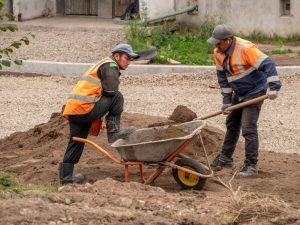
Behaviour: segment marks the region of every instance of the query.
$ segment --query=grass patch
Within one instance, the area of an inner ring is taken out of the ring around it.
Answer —
[[[286,49],[280,50],[282,49],[275,49],[277,50],[273,50],[269,53],[272,55],[283,55],[287,54],[294,53],[291,49]]]
[[[260,31],[254,31],[248,35],[246,35],[242,34],[236,35],[248,40],[249,40],[253,42],[260,43],[270,44],[282,46],[283,45],[289,44],[290,45],[298,45],[300,41],[300,34],[292,34],[286,37],[283,37],[276,34],[275,33],[271,34],[266,34]]]
[[[0,176],[0,191],[8,191],[18,193],[29,190],[37,190],[44,191],[48,193],[54,192],[53,191],[57,188],[53,185],[49,184],[22,184],[14,181],[8,176]]]
[[[211,64],[214,62],[210,59],[209,55],[212,51],[212,46],[209,45],[202,39],[196,34],[188,34],[190,33],[183,34],[175,32],[177,33],[163,35],[159,34],[154,34],[152,37],[152,41],[154,46],[158,46],[158,57],[154,58],[154,62],[161,63],[168,63],[168,59],[172,59],[181,62],[182,64],[186,64],[203,65]]]
[[[217,23],[214,18],[206,17],[196,31],[190,32],[187,28],[183,28],[174,22],[167,21],[161,22],[157,25],[153,26],[148,26],[136,20],[128,20],[126,25],[126,38],[128,43],[136,50],[148,49],[151,45],[157,48],[158,52],[157,56],[151,60],[151,63],[166,64],[170,64],[170,59],[180,62],[181,64],[198,65],[214,65],[214,61],[212,53],[214,47],[208,44],[207,40],[211,35],[214,28]],[[266,34],[260,31],[255,31],[248,35],[239,34],[236,35],[256,43],[263,43],[281,46],[285,44],[293,44],[300,43],[300,35],[298,34],[289,35],[288,37],[284,38],[276,34]],[[294,53],[290,48],[286,50],[274,50],[269,53],[270,55],[274,55]]]
[[[147,26],[140,24],[135,20],[131,20],[127,22],[126,37],[127,41],[134,49],[139,50],[148,48],[153,45],[157,48],[158,52],[157,56],[151,60],[153,63],[168,64],[171,59],[178,61],[183,64],[202,65],[212,65],[214,62],[212,55],[213,46],[209,45],[206,41],[210,36],[215,25],[215,23],[211,20],[205,19],[197,32],[190,32],[182,30],[175,22],[162,22],[161,24],[154,26]]]

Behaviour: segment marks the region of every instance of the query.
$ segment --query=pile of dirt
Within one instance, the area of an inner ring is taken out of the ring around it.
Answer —
[[[124,183],[123,167],[112,163],[109,159],[105,158],[90,145],[86,145],[82,158],[75,168],[76,172],[84,174],[87,181],[85,185],[68,185],[51,194],[39,191],[27,191],[21,194],[11,193],[0,193],[0,215],[4,224],[20,224],[21,222],[33,224],[145,224],[145,220],[152,224],[233,224],[232,219],[237,217],[232,212],[240,213],[239,207],[232,211],[233,204],[228,191],[217,183],[215,178],[208,179],[203,191],[183,191],[173,178],[171,174],[171,169],[167,168],[152,186],[139,185],[138,168],[132,167],[129,171],[129,180],[136,182]],[[60,113],[54,113],[47,123],[38,125],[25,132],[18,132],[0,141],[0,175],[8,175],[19,181],[29,183],[58,183],[58,164],[62,159],[68,140],[69,130],[67,121],[62,118]],[[262,211],[249,216],[245,211],[240,219],[249,223],[254,220],[259,224],[298,224],[300,219],[296,209],[300,207],[299,179],[294,178],[300,176],[300,156],[296,154],[284,154],[261,151],[260,156],[260,164],[258,176],[251,178],[235,178],[233,187],[242,186],[242,190],[258,192],[253,207],[257,206],[258,202],[262,202],[264,208],[269,212],[266,216]],[[140,129],[154,123],[166,123],[171,122],[165,118],[149,116],[141,114],[124,113],[122,120],[122,127],[135,126]],[[222,144],[224,133],[216,128],[208,126],[203,129],[202,135],[206,149],[212,152],[211,160]],[[113,155],[117,155],[117,151],[108,145],[105,131],[101,130],[99,137],[88,137]],[[197,158],[204,159],[201,155],[200,140],[196,139],[193,143],[186,147],[185,152]],[[289,204],[263,201],[265,194],[274,194]],[[216,174],[226,182],[230,179],[236,169],[220,171]],[[244,153],[240,145],[237,149],[234,159],[240,166],[243,161]],[[153,172],[153,165],[145,165],[144,170],[146,178]],[[266,209],[266,207],[277,206],[285,206],[278,211]]]
[[[178,105],[174,110],[170,117],[169,115],[169,120],[172,120],[176,122],[176,123],[180,123],[192,121],[193,119],[197,118],[197,114],[191,110],[187,107],[182,105]]]
[[[53,113],[50,119],[47,123],[41,124],[25,132],[17,132],[4,139],[0,140],[1,149],[0,154],[1,171],[6,174],[12,175],[22,181],[44,183],[51,182],[56,183],[58,175],[57,168],[60,161],[62,160],[68,140],[69,132],[68,122],[61,116],[61,113]],[[122,120],[122,127],[135,126],[138,128],[147,127],[149,124],[158,123],[162,124],[168,122],[167,118],[147,116],[140,114],[134,114],[124,113]],[[203,131],[203,137],[205,145],[209,155],[215,152],[219,151],[224,134],[221,130],[208,126]],[[88,169],[92,164],[96,164],[103,160],[102,156],[98,154],[91,146],[86,146],[85,151],[80,162],[81,168],[85,170],[89,170],[88,174],[96,173],[97,167],[95,167],[95,171]],[[157,132],[154,140],[158,140],[186,135],[184,131],[171,126],[164,132]],[[196,139],[182,152],[186,154],[200,159],[203,155],[203,151],[201,143]],[[106,130],[101,130],[99,137],[88,137],[113,154],[118,154],[116,150],[111,147],[107,142],[106,134]],[[92,180],[96,180],[100,177],[96,176],[96,178]]]

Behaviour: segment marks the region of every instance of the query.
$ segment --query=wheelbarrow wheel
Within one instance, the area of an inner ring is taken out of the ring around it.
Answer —
[[[206,178],[202,178],[193,174],[183,171],[175,167],[172,171],[173,176],[175,180],[182,188],[187,189],[192,189],[201,190],[204,186],[206,182]],[[178,160],[174,163],[177,165],[196,172],[198,173],[205,174],[205,171],[203,167],[196,161],[192,159],[187,158],[183,158]]]

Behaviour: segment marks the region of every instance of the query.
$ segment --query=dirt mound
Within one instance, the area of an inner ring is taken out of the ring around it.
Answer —
[[[40,191],[26,191],[19,194],[11,193],[7,193],[0,196],[1,201],[0,204],[1,224],[30,224],[34,225],[47,224],[80,224],[84,225],[97,224],[117,224],[135,225],[148,224],[155,225],[159,224],[168,225],[175,225],[192,224],[196,225],[217,224],[250,224],[255,218],[256,224],[298,224],[300,217],[296,209],[291,208],[275,199],[273,200],[267,197],[261,197],[256,201],[253,197],[250,205],[246,203],[250,200],[244,197],[240,198],[240,204],[246,204],[245,208],[234,205],[229,198],[220,197],[217,193],[190,191],[168,192],[158,187],[147,186],[134,182],[124,183],[108,178],[96,182],[92,184],[88,183],[83,185],[68,185],[61,188],[56,192],[52,193],[48,193]]]
[[[203,191],[183,191],[173,178],[170,169],[166,169],[162,175],[155,181],[154,186],[145,186],[139,183],[138,168],[131,167],[129,171],[129,180],[134,182],[124,183],[123,167],[114,164],[90,146],[86,145],[82,158],[75,168],[77,172],[84,174],[88,183],[81,185],[68,185],[51,194],[39,191],[27,191],[19,194],[13,193],[0,193],[0,212],[3,224],[17,224],[21,221],[27,221],[31,224],[143,224],[147,221],[151,224],[232,224],[231,218],[236,218],[235,212],[240,214],[240,210],[231,202],[229,192],[212,179],[208,179]],[[28,183],[58,183],[58,163],[62,159],[67,143],[69,130],[67,121],[63,119],[59,113],[54,113],[48,123],[38,125],[26,132],[18,132],[0,141],[0,175],[8,175],[17,180]],[[299,224],[300,219],[295,208],[300,208],[299,195],[299,179],[294,178],[300,176],[300,156],[296,154],[282,154],[260,151],[260,164],[258,176],[250,179],[238,178],[234,179],[234,187],[241,186],[243,190],[259,192],[253,200],[255,208],[260,201],[264,208],[277,205],[282,206],[278,212],[267,209],[268,216],[259,211],[258,216],[244,212],[240,220],[249,222],[255,219],[258,224],[285,224],[290,223]],[[124,113],[122,127],[133,126],[141,128],[154,123],[165,123],[170,121],[165,118],[134,114]],[[211,153],[217,152],[222,144],[224,133],[214,127],[208,126],[202,130],[202,135],[206,149]],[[198,138],[185,149],[185,153],[191,155],[195,158],[204,159]],[[101,131],[99,137],[88,137],[115,156],[119,154],[107,144],[105,131]],[[291,207],[264,200],[265,194],[273,193],[285,200]],[[217,175],[226,181],[230,179],[234,170],[219,171]],[[239,146],[234,159],[241,164],[245,153]],[[146,165],[144,169],[146,178],[153,172],[153,165]],[[228,222],[224,222],[224,218],[228,218]]]
[[[25,132],[17,132],[4,139],[0,140],[1,151],[0,152],[0,164],[2,165],[1,172],[17,177],[22,181],[43,183],[50,182],[57,182],[58,173],[57,170],[58,164],[62,159],[68,140],[69,131],[68,122],[62,117],[60,113],[53,113],[50,119],[47,123],[41,124]],[[165,118],[147,116],[139,114],[132,114],[124,113],[122,120],[122,127],[135,126],[139,128],[146,127],[150,124],[157,123],[164,123],[169,121]],[[222,142],[223,132],[213,127],[206,127],[203,132],[204,143],[209,154],[218,151]],[[99,154],[90,146],[86,146],[85,152],[80,162],[81,168],[85,170],[89,170],[88,174],[94,174],[97,170],[97,163],[103,160],[103,156]],[[103,148],[117,155],[119,154],[107,143],[105,130],[101,130],[99,137],[88,137]],[[203,151],[199,141],[195,140],[192,144],[182,152],[200,159],[203,155]],[[178,132],[170,127],[169,132],[163,133],[158,133],[157,140],[168,137],[178,136]],[[92,165],[90,164],[95,164],[95,171],[87,169]]]
[[[178,105],[174,110],[173,112],[169,118],[169,120],[172,120],[178,123],[188,122],[193,120],[193,119],[197,118],[197,114],[185,106],[181,105]]]
[[[58,164],[62,159],[68,141],[69,131],[68,122],[62,117],[60,113],[53,113],[49,121],[46,123],[38,125],[31,129],[25,132],[17,132],[4,139],[0,140],[1,151],[0,152],[0,161],[2,173],[9,174],[17,178],[22,181],[43,183],[52,182],[57,182],[58,175],[57,170]],[[164,121],[166,118],[154,117],[150,117],[140,114],[124,114],[122,122],[124,127],[133,125],[139,128],[157,121]],[[96,151],[89,146],[86,146],[85,152],[92,152],[82,156],[83,164],[91,162],[95,164],[100,161],[102,156],[96,153]],[[99,137],[89,137],[101,146],[111,152],[116,153],[107,142],[106,131],[102,130],[101,129]]]

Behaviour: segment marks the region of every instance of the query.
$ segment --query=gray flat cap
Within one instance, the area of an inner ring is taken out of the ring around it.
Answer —
[[[228,38],[233,36],[233,33],[232,28],[225,24],[218,24],[214,29],[212,35],[207,41],[209,44],[214,45],[218,44],[221,40]]]
[[[130,45],[126,44],[118,44],[112,51],[113,55],[115,53],[124,53],[129,57],[135,59],[139,58],[139,55],[135,53]]]

